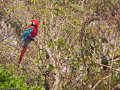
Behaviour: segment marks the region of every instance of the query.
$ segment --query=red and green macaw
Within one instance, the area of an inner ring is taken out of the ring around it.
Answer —
[[[36,20],[31,20],[31,25],[27,26],[25,31],[23,33],[21,37],[23,43],[22,48],[22,49],[18,62],[18,64],[20,64],[25,52],[26,52],[27,47],[30,42],[34,40],[35,36],[37,35],[39,22]]]

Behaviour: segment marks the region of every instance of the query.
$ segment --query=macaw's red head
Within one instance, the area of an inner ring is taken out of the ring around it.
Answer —
[[[39,22],[36,20],[31,20],[32,24],[30,25],[35,26],[37,26],[38,28]]]

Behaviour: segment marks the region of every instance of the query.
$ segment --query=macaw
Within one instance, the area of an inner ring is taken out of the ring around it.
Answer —
[[[103,70],[106,70],[108,68],[106,66],[108,66],[108,60],[106,56],[104,54],[101,58],[101,62],[103,65],[107,65],[105,66],[103,66]]]
[[[18,64],[20,64],[25,52],[26,52],[27,47],[30,42],[33,41],[34,41],[35,36],[37,35],[39,22],[36,20],[31,20],[31,25],[27,26],[25,31],[23,33],[21,37],[23,45],[22,43],[22,49],[18,62]]]

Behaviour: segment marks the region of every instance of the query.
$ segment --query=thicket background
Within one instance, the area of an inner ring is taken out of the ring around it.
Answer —
[[[116,85],[120,83],[120,0],[0,0],[0,65],[0,87],[1,89],[5,88],[9,88],[25,90],[44,90],[44,88],[52,90],[112,90]],[[36,19],[40,21],[39,29],[37,37],[35,38],[35,42],[31,42],[24,57],[22,61],[22,65],[19,67],[17,63],[21,50],[22,43],[21,42],[20,37],[24,29],[31,19]],[[109,65],[106,71],[102,69],[101,60],[102,55],[106,55],[109,61]]]

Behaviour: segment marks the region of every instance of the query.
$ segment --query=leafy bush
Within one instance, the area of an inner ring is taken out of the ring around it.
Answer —
[[[6,69],[5,68],[3,65],[0,65],[0,89],[9,89],[22,90],[27,90],[27,86],[23,79],[23,78],[13,75],[11,74],[13,73],[9,73],[11,72]]]

